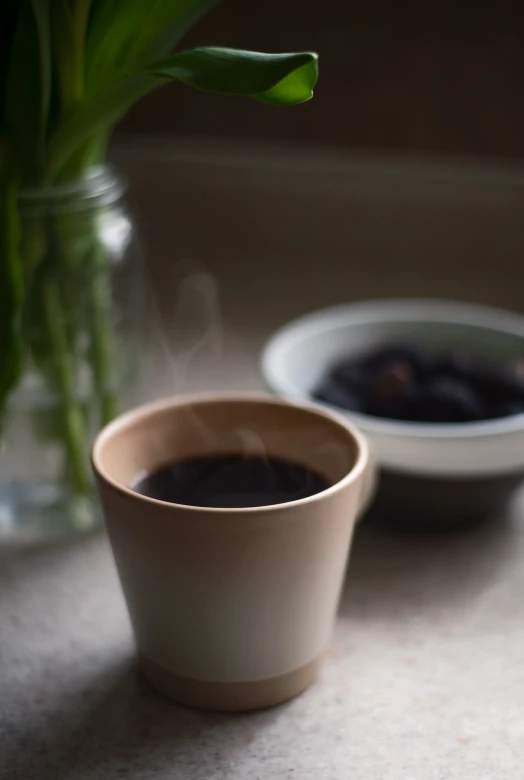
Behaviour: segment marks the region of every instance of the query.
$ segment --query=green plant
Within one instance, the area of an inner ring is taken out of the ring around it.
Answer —
[[[245,96],[273,105],[293,105],[310,99],[317,77],[317,57],[314,53],[264,54],[208,46],[170,54],[196,20],[216,4],[217,0],[4,0],[3,25],[0,29],[0,430],[9,394],[16,387],[27,359],[31,359],[59,401],[59,437],[64,445],[69,481],[78,494],[89,490],[85,469],[85,420],[75,392],[75,333],[68,314],[81,306],[85,307],[90,341],[90,361],[100,424],[113,417],[117,404],[109,378],[111,359],[111,339],[103,274],[107,259],[93,228],[86,241],[77,241],[73,214],[27,227],[20,220],[18,200],[21,187],[52,185],[81,177],[90,167],[102,163],[112,129],[130,107],[146,93],[172,80],[200,89]],[[74,269],[92,267],[97,281],[76,295],[71,280]]]

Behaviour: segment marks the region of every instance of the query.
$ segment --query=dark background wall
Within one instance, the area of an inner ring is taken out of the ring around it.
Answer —
[[[411,0],[395,2],[376,0],[271,0],[256,3],[245,0],[223,0],[188,36],[183,45],[216,44],[272,51],[315,49],[320,53],[321,75],[314,101],[294,109],[274,109],[246,99],[203,94],[180,85],[171,85],[147,98],[133,110],[121,128],[120,133],[197,134],[300,142],[351,148],[430,152],[515,159],[524,157],[524,2],[459,3],[448,0]]]

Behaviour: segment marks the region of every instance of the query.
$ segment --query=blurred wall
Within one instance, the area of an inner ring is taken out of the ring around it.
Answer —
[[[147,134],[151,133],[240,137],[354,148],[441,153],[515,159],[524,157],[524,8],[521,2],[452,2],[448,0],[405,1],[367,0],[266,0],[261,4],[242,0],[223,0],[187,37],[183,46],[215,44],[272,51],[315,49],[320,53],[321,76],[313,102],[291,109],[273,109],[245,99],[203,94],[181,85],[171,85],[143,100],[123,123],[119,133]]]

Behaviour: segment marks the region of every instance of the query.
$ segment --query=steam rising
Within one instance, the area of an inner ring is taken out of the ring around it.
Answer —
[[[168,311],[162,314],[156,298],[153,302],[153,337],[160,350],[163,370],[168,372],[169,391],[177,395],[187,391],[191,372],[197,362],[204,359],[206,366],[219,360],[223,352],[223,324],[218,283],[213,275],[202,265],[194,261],[184,261],[175,270],[176,275],[181,277],[176,286],[176,292],[173,302],[168,304]]]
[[[206,368],[219,361],[223,353],[224,333],[218,282],[203,264],[193,260],[184,260],[171,269],[176,281],[173,286],[172,277],[166,283],[175,289],[175,297],[164,298],[160,307],[158,293],[152,296],[151,307],[151,334],[154,347],[154,359],[145,381],[150,381],[152,375],[156,384],[160,374],[161,395],[179,395],[191,389],[191,380],[198,363],[203,363]],[[205,426],[192,408],[188,407],[187,412],[195,428],[212,451],[217,435]]]
[[[155,360],[147,379],[156,383],[161,374],[162,395],[176,395],[195,390],[213,390],[212,383],[205,385],[198,381],[200,375],[204,380],[208,378],[213,367],[220,367],[223,356],[224,331],[218,282],[205,266],[199,262],[187,260],[171,269],[177,281],[173,284],[172,277],[167,283],[176,294],[167,299],[164,295],[162,307],[157,297],[152,301],[152,334],[155,345]],[[272,434],[273,451],[269,452],[262,436],[254,430],[240,427],[231,431],[236,441],[235,451],[251,457],[265,459],[271,472],[271,456],[277,457],[287,450],[284,442],[291,437],[297,442],[292,449],[297,452],[308,452],[310,463],[313,452],[319,473],[328,474],[344,472],[344,461],[350,469],[348,450],[338,442],[329,438],[323,440],[307,429],[283,430]],[[210,455],[221,451],[218,433],[204,423],[194,408],[187,406],[186,411],[192,427]],[[282,448],[277,442],[282,437]],[[309,476],[306,472],[303,476],[307,480]]]

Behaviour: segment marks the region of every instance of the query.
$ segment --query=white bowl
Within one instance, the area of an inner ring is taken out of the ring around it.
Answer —
[[[503,310],[472,304],[437,300],[412,299],[408,300],[382,300],[344,305],[310,314],[285,326],[272,337],[265,348],[262,359],[262,370],[267,385],[278,394],[289,398],[310,399],[328,369],[340,359],[358,355],[387,342],[407,341],[420,345],[428,352],[457,347],[491,361],[502,363],[524,356],[524,317]],[[380,419],[366,415],[343,411],[373,442],[378,461],[387,476],[419,478],[426,491],[444,480],[455,496],[468,499],[463,489],[457,493],[460,485],[474,487],[475,511],[480,511],[482,499],[489,511],[498,511],[524,476],[524,414],[480,422],[457,424],[427,424]],[[394,493],[400,494],[398,483]]]

